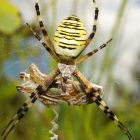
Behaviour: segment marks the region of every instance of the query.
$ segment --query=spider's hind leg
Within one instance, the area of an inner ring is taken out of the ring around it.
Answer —
[[[33,90],[32,94],[31,92],[30,95],[25,103],[24,103],[11,120],[7,125],[3,131],[1,135],[3,138],[3,140],[7,140],[6,139],[9,134],[20,120],[22,119],[28,110],[36,101],[40,95],[41,95],[48,90],[49,86],[51,85],[54,80],[56,76],[60,74],[59,69],[55,69],[55,70],[48,74],[44,81],[44,84],[43,85],[39,85],[34,89]]]
[[[96,89],[97,88],[94,88],[92,84],[85,78],[81,72],[77,69],[74,73],[74,75],[82,85],[83,86],[83,90],[86,94],[87,98],[87,101],[89,101],[89,103],[95,102],[98,107],[106,114],[106,116],[116,123],[117,125],[128,137],[129,139],[133,136],[131,134],[125,126],[121,123],[117,117],[106,104],[102,99],[100,95]]]
[[[27,100],[21,107],[13,117],[9,123],[7,125],[1,134],[1,135],[3,138],[3,140],[7,140],[6,139],[9,134],[20,120],[22,119],[28,110],[31,106],[37,99],[34,93],[31,94],[31,95]]]
[[[99,94],[102,99],[104,95],[104,91],[102,86],[92,83],[91,84],[95,90],[99,93]]]
[[[90,94],[90,99],[94,100],[92,101],[95,102],[100,109],[105,113],[107,117],[116,123],[116,125],[128,136],[129,140],[132,136],[131,134],[125,126],[121,123],[117,117],[107,105],[102,99],[99,94],[98,92],[93,93],[95,92],[93,92],[91,96]]]
[[[104,95],[103,87],[99,85],[94,84],[90,82],[91,85],[94,91],[96,91],[100,97],[102,99]],[[90,98],[90,95],[87,95],[86,99],[84,100],[86,100],[86,104],[90,104],[94,102],[92,98]]]

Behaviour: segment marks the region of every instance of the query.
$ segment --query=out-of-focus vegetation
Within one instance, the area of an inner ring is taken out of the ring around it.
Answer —
[[[50,59],[49,54],[39,47],[38,43],[33,37],[33,36],[22,20],[22,16],[20,16],[20,12],[17,7],[8,0],[0,0],[0,132],[2,130],[12,117],[20,106],[25,101],[26,97],[16,91],[15,87],[19,82],[18,75],[20,71],[28,71],[29,64],[34,63],[43,71],[47,73],[55,66],[54,61]],[[83,63],[80,67],[84,74],[89,77],[93,76],[96,68],[98,68],[98,77],[91,81],[98,84],[104,83],[105,100],[110,102],[112,109],[122,121],[129,129],[133,136],[133,140],[140,140],[140,99],[139,95],[140,91],[140,86],[133,91],[129,91],[129,85],[121,84],[121,79],[117,79],[117,83],[113,72],[115,68],[116,61],[119,61],[118,54],[121,51],[116,48],[121,43],[122,39],[120,36],[119,30],[123,28],[122,22],[128,1],[126,0],[122,0],[111,33],[109,33],[114,39],[110,47],[103,50],[102,54],[102,58],[98,60],[99,57],[94,56],[88,63]],[[57,132],[60,140],[125,140],[127,138],[113,122],[106,118],[103,112],[94,104],[77,107],[62,104],[60,107],[58,125],[59,123],[59,128]],[[9,140],[48,140],[50,136],[49,131],[51,127],[51,123],[50,123],[54,116],[52,108],[44,108],[38,104],[32,107],[25,117],[16,127],[9,137]],[[53,19],[50,23],[50,28],[47,26],[50,35],[53,35],[56,19],[56,3],[62,0],[48,0],[48,4],[47,6],[52,8],[52,15]],[[136,84],[140,85],[140,71],[139,67],[140,63],[139,55],[136,61],[134,61],[135,67],[130,69]],[[77,11],[78,4],[81,1],[74,0],[71,8],[74,13]],[[88,73],[84,71],[84,67],[90,67]],[[37,24],[36,19],[32,24],[33,28]],[[44,8],[43,6],[42,14],[48,10]],[[95,45],[98,41],[98,38],[101,38],[97,35]],[[113,97],[112,101],[108,98]],[[80,12],[84,12],[83,8]],[[86,0],[85,5],[86,7]]]

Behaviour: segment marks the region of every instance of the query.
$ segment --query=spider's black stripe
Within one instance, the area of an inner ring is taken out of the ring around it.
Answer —
[[[77,48],[69,48],[65,46],[61,45],[58,46],[64,49],[73,50],[75,50]]]
[[[22,119],[24,116],[24,112],[23,112],[18,116],[18,120]],[[24,109],[24,111],[25,111],[25,110]]]
[[[107,46],[105,45],[107,44],[104,44],[102,45],[98,48],[102,49]]]
[[[67,34],[71,34],[80,35],[80,33],[76,32],[69,32],[62,30],[61,31],[62,32]],[[58,29],[55,31],[60,32],[60,29],[59,31]],[[85,35],[87,34],[83,34],[81,35]]]
[[[123,124],[119,121],[118,124],[119,122],[118,127],[123,131],[125,131],[125,133],[128,137],[129,139],[133,136],[131,134]]]
[[[6,140],[7,137],[11,131],[15,126],[14,124],[9,130],[3,139],[4,140]]]
[[[35,103],[35,102],[37,99],[37,97],[34,97],[31,102],[34,103]]]
[[[65,19],[66,20],[67,20],[70,21],[68,20],[75,21],[79,22],[80,20],[80,19],[74,16],[72,17],[72,16]]]
[[[21,115],[22,111],[27,112],[28,110],[27,103],[24,103],[20,109],[18,110],[16,114],[19,115]],[[14,120],[13,118],[7,125],[5,129],[3,131],[1,135],[2,137],[3,135],[5,132],[5,131],[10,125]]]
[[[109,118],[113,121],[116,121],[118,125],[118,127],[128,136],[129,140],[132,136],[131,134],[127,129],[121,122],[116,120],[115,118],[115,114],[110,110],[108,106],[104,106],[104,111],[103,109],[104,112],[108,117]],[[102,105],[101,104],[101,103],[97,98],[95,101],[98,106]]]
[[[81,28],[82,24],[81,22],[76,22],[66,21],[64,20],[63,24],[74,26],[80,26]]]
[[[38,16],[40,15],[39,6],[37,2],[35,5],[36,12]]]
[[[28,104],[26,102],[20,107],[22,108],[19,108],[16,114],[19,115],[18,119],[20,119],[23,113],[21,112],[27,112],[28,110]],[[31,93],[30,97],[32,100],[31,101],[32,103],[35,102],[36,99],[34,91],[33,93]],[[12,119],[8,124],[4,130],[1,135],[3,135],[5,131],[14,120]]]
[[[62,33],[66,35],[70,35],[68,34],[73,35],[78,35],[76,36],[83,35],[87,35],[83,33],[84,34],[81,34],[77,32],[71,32],[70,29],[68,33],[68,31],[61,30],[61,34]],[[58,30],[58,32],[59,32],[59,31]]]
[[[96,98],[97,98],[100,103],[102,100],[102,99],[99,94]]]
[[[94,19],[97,20],[98,18],[99,10],[96,6],[95,12],[95,16]]]
[[[51,52],[51,50],[44,41],[43,43],[42,41],[42,44],[48,52]]]
[[[75,37],[73,38],[78,37],[78,38],[82,36],[79,34],[80,35],[75,35],[71,33],[72,34],[69,33],[65,34],[67,33],[59,32],[60,35],[65,35],[63,36],[67,35],[71,37]]]
[[[97,49],[93,50],[93,51],[86,54],[86,56],[89,56],[87,57],[91,56],[99,50]]]
[[[99,47],[99,49],[104,49],[102,48],[106,47],[107,44],[112,41],[112,38],[109,40],[104,44]]]
[[[64,28],[69,29],[79,30],[83,31],[81,30],[86,31],[85,29],[81,28],[72,27],[68,26],[59,25],[58,28],[60,28],[61,27],[63,31],[63,28],[66,29]]]
[[[15,125],[14,123],[4,137],[4,140],[6,139],[9,134],[18,122],[19,121],[23,118],[25,114],[28,110],[28,104],[25,102],[22,106],[17,112],[17,113],[15,117],[17,118],[13,118],[8,124],[2,133],[1,136],[3,136],[5,132],[12,122],[15,121]],[[38,98],[34,95],[37,95],[33,92],[32,94],[31,92],[30,100],[31,98],[31,103],[34,103],[37,99]],[[37,94],[41,95],[41,94],[43,91],[43,89],[41,85],[40,85],[35,89],[37,90]]]
[[[79,24],[68,23],[67,21],[67,23],[65,22],[62,24],[65,25],[67,27],[77,27],[77,28],[82,26]]]
[[[88,92],[87,93],[86,95],[88,99],[89,98],[95,97],[95,94],[94,93],[98,91],[94,88],[93,88]]]
[[[33,91],[30,96],[30,98],[32,98],[36,95],[35,94]]]
[[[13,126],[12,124],[12,126],[6,134],[4,138],[4,140],[6,140],[7,137],[12,130],[16,125],[15,123]],[[17,119],[19,121],[23,118],[25,114],[24,113],[23,111],[21,114],[20,113]],[[25,110],[24,110],[25,112],[27,111]]]
[[[69,38],[68,38],[65,36],[62,37],[56,35],[54,36],[61,39],[62,38],[66,38],[64,39],[71,40],[80,41],[83,42],[81,41],[85,42],[87,40],[81,40],[77,39],[73,38],[75,39]],[[56,39],[55,41],[57,42]],[[77,46],[79,46],[78,44]]]
[[[43,88],[40,84],[36,89],[37,90],[39,95],[43,94],[42,93],[43,91],[44,93]]]
[[[44,25],[42,21],[39,21],[40,28],[42,28],[42,31],[43,35],[46,35],[44,36],[48,35],[47,31],[45,30]],[[40,16],[39,6],[37,2],[35,5],[35,7],[37,15],[38,16]]]
[[[44,28],[44,25],[42,21],[39,21],[39,24],[41,28]]]
[[[50,88],[58,88],[59,84],[59,82],[58,84],[56,78],[49,87]]]
[[[78,46],[80,45],[74,44],[67,43],[65,42],[61,42],[60,40],[59,44],[60,43],[67,46]],[[68,47],[68,48],[69,48],[70,47]]]
[[[95,33],[97,28],[96,25],[93,25],[93,32]]]
[[[37,33],[33,32],[36,38],[40,41],[41,41],[41,38]]]
[[[95,35],[95,33],[93,32],[89,35],[88,40],[91,40]]]
[[[105,106],[105,109],[108,110],[110,108],[107,106]]]
[[[101,104],[96,98],[95,102],[99,107]]]
[[[61,36],[55,35],[55,37],[60,38],[65,38],[67,40],[73,40],[83,42],[81,41],[85,42],[87,40],[84,40],[76,38],[68,38],[65,36],[59,37]],[[55,41],[57,42],[56,39]],[[79,45],[78,44],[78,46],[79,46]]]
[[[42,21],[39,21],[40,28],[42,29],[42,32],[44,36],[48,36],[47,30],[45,30],[44,25]]]
[[[40,85],[35,89],[37,90],[37,94],[40,95],[43,93],[43,89],[41,85]],[[38,99],[36,98],[38,97],[34,96],[31,101],[32,103],[36,103],[34,102]]]
[[[57,53],[56,52],[57,56],[62,57],[67,57],[67,55],[61,55]],[[71,59],[75,59],[76,57],[77,56],[72,56]]]
[[[95,97],[94,92],[98,92],[93,88],[88,94],[87,92],[87,98],[91,98],[96,97],[95,102],[99,107],[101,104],[102,99],[101,99],[100,95],[96,96]],[[109,115],[108,116],[111,120],[115,120],[115,115],[111,110],[110,111],[108,106],[104,106],[104,110],[103,110],[105,114]]]

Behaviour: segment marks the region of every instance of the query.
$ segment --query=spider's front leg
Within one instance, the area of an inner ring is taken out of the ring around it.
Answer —
[[[82,88],[84,92],[85,92],[87,96],[87,100],[90,100],[90,104],[92,99],[92,102],[95,102],[100,109],[107,115],[107,117],[114,121],[117,125],[128,137],[130,139],[132,136],[126,127],[121,123],[117,117],[111,110],[107,105],[102,99],[99,93],[96,89],[83,75],[78,69],[76,69],[73,75],[75,76],[82,85],[83,88]]]
[[[29,97],[26,101],[17,112],[11,120],[7,125],[3,131],[1,135],[3,138],[3,140],[6,140],[7,137],[12,130],[16,125],[24,116],[28,110],[38,98],[41,95],[49,89],[49,87],[52,83],[56,77],[58,75],[59,75],[60,72],[58,68],[56,69],[47,75],[45,79],[44,78],[44,83],[42,85],[38,85],[33,91],[30,95]]]
[[[99,12],[98,6],[96,5],[96,1],[94,0],[93,1],[95,9],[94,16],[94,23],[92,29],[92,31],[87,39],[83,49],[82,50],[77,56],[77,59],[79,57],[82,52],[86,49],[93,39],[96,33],[97,27],[97,23]]]
[[[38,2],[38,0],[35,0],[35,7],[38,23],[39,21],[39,25],[44,37],[53,51],[55,51],[54,48],[53,44],[48,35],[48,33],[44,26],[44,24],[40,15],[40,10]]]

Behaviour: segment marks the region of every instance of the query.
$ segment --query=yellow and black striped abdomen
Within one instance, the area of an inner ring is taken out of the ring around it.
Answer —
[[[55,40],[55,47],[56,53],[60,55],[68,58],[75,57],[76,57],[83,48],[84,44],[85,46],[86,38],[86,30],[84,25],[77,16],[72,15],[72,16],[65,18],[60,24],[57,29],[55,33],[54,42]]]

